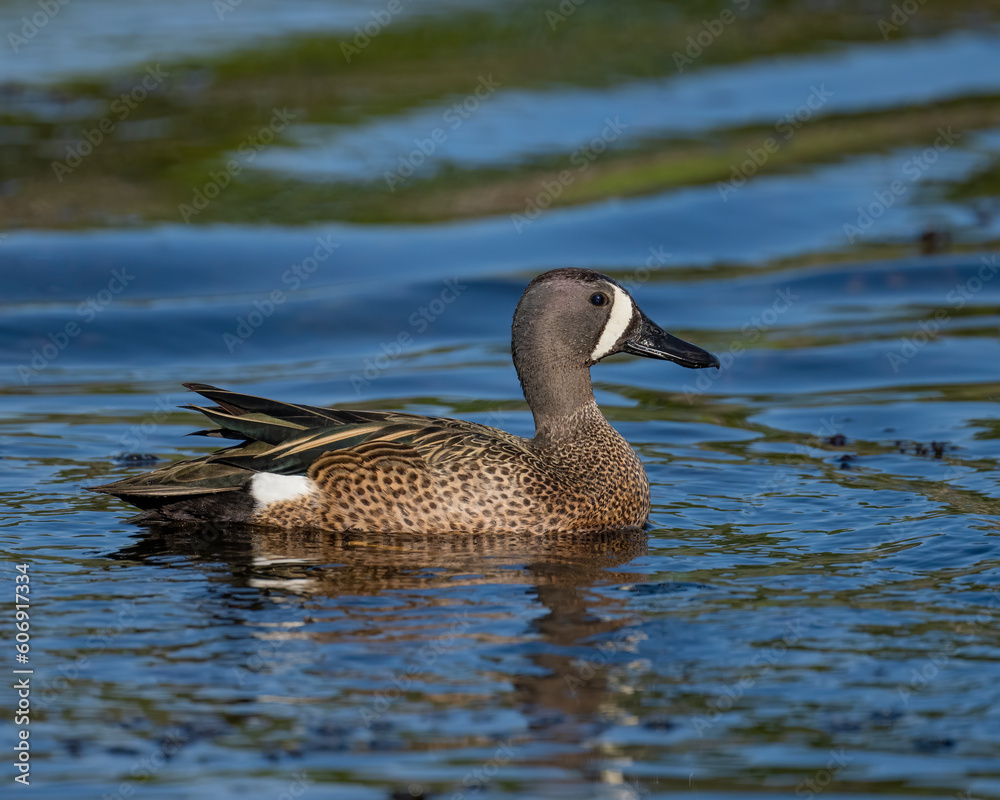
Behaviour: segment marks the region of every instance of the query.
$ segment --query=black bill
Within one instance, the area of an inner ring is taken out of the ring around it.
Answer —
[[[631,354],[652,358],[673,361],[685,367],[698,369],[699,368],[720,367],[718,357],[698,347],[664,331],[643,313],[637,330],[624,341],[622,349]]]

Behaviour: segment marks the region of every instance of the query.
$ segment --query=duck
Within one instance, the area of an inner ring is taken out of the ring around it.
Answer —
[[[529,283],[515,308],[511,337],[513,362],[534,421],[534,437],[526,438],[471,421],[388,411],[334,409],[276,401],[200,383],[183,384],[213,405],[187,405],[218,426],[195,433],[239,442],[202,457],[183,460],[153,471],[89,489],[121,499],[143,511],[131,522],[212,522],[371,533],[561,533],[643,529],[650,513],[650,483],[638,454],[602,415],[594,396],[590,368],[618,352],[673,362],[688,369],[719,368],[716,356],[663,330],[640,309],[628,291],[614,279],[588,268],[558,268],[543,273]]]

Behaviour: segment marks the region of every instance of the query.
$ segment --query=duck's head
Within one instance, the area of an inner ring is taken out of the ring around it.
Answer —
[[[512,347],[514,362],[523,381],[525,371],[532,371],[533,362],[559,363],[567,367],[588,368],[605,357],[623,352],[655,359],[669,360],[689,368],[719,367],[719,360],[710,353],[664,331],[643,312],[624,288],[606,275],[588,269],[564,268],[549,271],[535,278],[524,291],[516,309],[512,329]]]

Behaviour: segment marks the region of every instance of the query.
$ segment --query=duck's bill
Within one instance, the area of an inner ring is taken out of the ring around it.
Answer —
[[[622,350],[632,354],[652,358],[673,361],[685,367],[697,369],[720,366],[718,358],[712,354],[694,345],[664,331],[644,314],[637,331],[625,341]]]

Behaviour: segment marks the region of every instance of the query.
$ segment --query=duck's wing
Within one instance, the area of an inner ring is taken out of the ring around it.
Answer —
[[[402,463],[425,470],[433,464],[506,451],[524,451],[523,439],[484,425],[458,420],[392,412],[336,410],[281,402],[199,384],[184,384],[217,404],[210,407],[186,406],[200,412],[219,427],[198,434],[242,441],[238,444],[203,457],[181,461],[164,468],[91,489],[116,496],[146,510],[193,497],[243,491],[254,474],[264,472],[290,476],[305,475],[331,461]]]

